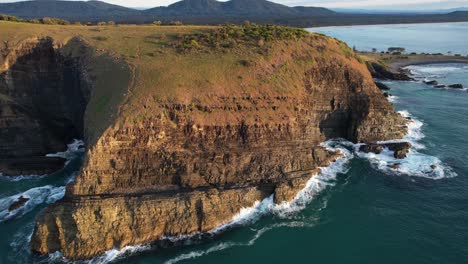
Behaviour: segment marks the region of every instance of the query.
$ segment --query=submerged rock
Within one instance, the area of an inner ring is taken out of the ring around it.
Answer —
[[[449,88],[458,89],[462,89],[465,87],[461,84],[453,84],[446,87],[448,87]]]
[[[435,80],[430,80],[432,81],[424,81],[424,83],[428,85],[437,86],[438,84],[439,83]]]
[[[13,203],[12,203],[8,209],[9,212],[11,212],[18,209],[19,208],[25,205],[30,199],[25,197],[21,196]]]

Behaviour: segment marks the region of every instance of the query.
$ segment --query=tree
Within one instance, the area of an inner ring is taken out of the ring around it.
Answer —
[[[157,21],[153,21],[153,23],[151,24],[158,26],[162,25],[162,21],[158,20]]]
[[[105,22],[101,22],[103,21],[99,22],[96,24],[99,26],[105,26],[108,24]]]
[[[394,54],[398,53],[400,54],[405,52],[406,50],[405,48],[401,47],[389,47],[388,50],[389,53]]]
[[[113,21],[109,21],[108,20],[107,25],[111,26],[115,26],[117,24]]]
[[[376,48],[372,48],[372,52],[375,53],[377,53],[377,49]]]

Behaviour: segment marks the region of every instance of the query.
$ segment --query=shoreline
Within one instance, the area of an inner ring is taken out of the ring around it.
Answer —
[[[468,23],[468,21],[459,21],[455,22],[433,22],[427,23],[429,22],[413,23],[395,23],[375,24],[363,24],[351,25],[353,24],[347,25],[334,25],[326,26],[308,27],[303,28],[305,29],[319,29],[324,28],[322,29],[331,28],[335,28],[354,27],[360,27],[379,26],[387,26],[410,25],[437,24],[459,24]]]
[[[441,58],[433,57],[430,57],[426,58],[419,58],[399,59],[395,60],[389,63],[390,69],[393,71],[398,72],[404,70],[403,68],[408,66],[415,65],[423,65],[436,64],[457,63],[461,63],[468,64],[468,58],[446,58],[448,57]]]
[[[438,54],[402,54],[396,55],[384,53],[361,52],[363,51],[357,53],[366,64],[373,77],[379,79],[406,80],[411,80],[410,76],[408,76],[408,72],[404,68],[408,66],[415,65],[444,64],[455,63],[468,64],[468,56],[461,56]]]

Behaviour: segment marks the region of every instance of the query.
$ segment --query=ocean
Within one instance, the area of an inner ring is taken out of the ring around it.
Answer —
[[[305,263],[463,263],[468,262],[468,97],[466,89],[438,89],[424,84],[422,80],[436,80],[442,84],[462,84],[468,88],[468,64],[413,65],[408,68],[417,80],[413,82],[385,82],[391,89],[391,99],[402,114],[412,117],[410,132],[406,137],[414,146],[405,161],[395,161],[389,153],[374,155],[357,154],[353,151],[357,146],[345,141],[331,141],[324,143],[326,147],[340,149],[345,156],[313,178],[293,203],[276,207],[269,198],[243,211],[230,224],[200,239],[195,237],[184,240],[167,242],[172,246],[162,249],[143,245],[127,248],[121,251],[114,250],[92,260],[88,263]],[[64,261],[58,253],[42,258],[32,257],[27,246],[33,229],[34,220],[45,207],[63,196],[65,184],[73,180],[81,163],[82,153],[78,147],[81,142],[77,141],[69,146],[69,152],[58,154],[69,157],[70,161],[65,170],[50,176],[12,178],[0,177],[0,263],[60,263]],[[358,49],[377,48],[383,50],[391,46],[404,46],[410,51],[435,53],[451,51],[467,54],[468,23],[445,24],[361,26],[312,29],[344,40]],[[14,215],[8,213],[6,205],[21,195],[32,198],[22,210],[14,211]],[[427,39],[409,37],[414,31],[425,35]],[[387,166],[398,162],[402,164],[397,172]]]

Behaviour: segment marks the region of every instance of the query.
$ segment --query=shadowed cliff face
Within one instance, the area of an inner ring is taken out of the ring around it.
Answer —
[[[89,87],[83,75],[77,59],[63,56],[59,47],[54,46],[53,40],[49,38],[31,39],[25,42],[15,50],[9,52],[6,60],[9,67],[0,74],[0,172],[9,175],[47,174],[59,169],[63,166],[63,160],[55,158],[45,158],[46,154],[65,150],[67,144],[74,138],[83,138],[84,114],[89,95]]]
[[[325,149],[319,144],[327,139],[341,137],[358,143],[400,138],[406,133],[405,120],[397,114],[376,87],[367,69],[352,56],[342,54],[339,48],[329,48],[333,40],[317,39],[318,45],[299,41],[287,50],[276,49],[255,62],[254,77],[265,83],[272,83],[272,76],[295,80],[294,87],[280,87],[282,91],[262,91],[243,95],[235,94],[210,93],[205,100],[187,103],[182,100],[154,99],[151,104],[141,103],[139,112],[123,117],[117,109],[110,109],[106,115],[115,117],[97,133],[89,106],[85,118],[85,138],[92,139],[80,174],[73,185],[68,186],[65,199],[47,209],[38,219],[31,242],[32,251],[45,254],[59,250],[69,259],[89,258],[112,248],[155,241],[164,237],[186,235],[208,231],[230,220],[241,208],[251,206],[257,201],[273,195],[277,203],[291,201],[310,178],[340,155]],[[103,88],[94,84],[90,102],[100,102],[101,95],[95,94]],[[224,90],[221,83],[210,84],[213,91]],[[95,81],[104,73],[97,73]],[[285,70],[284,65],[294,65]],[[247,80],[246,75],[237,79]]]

